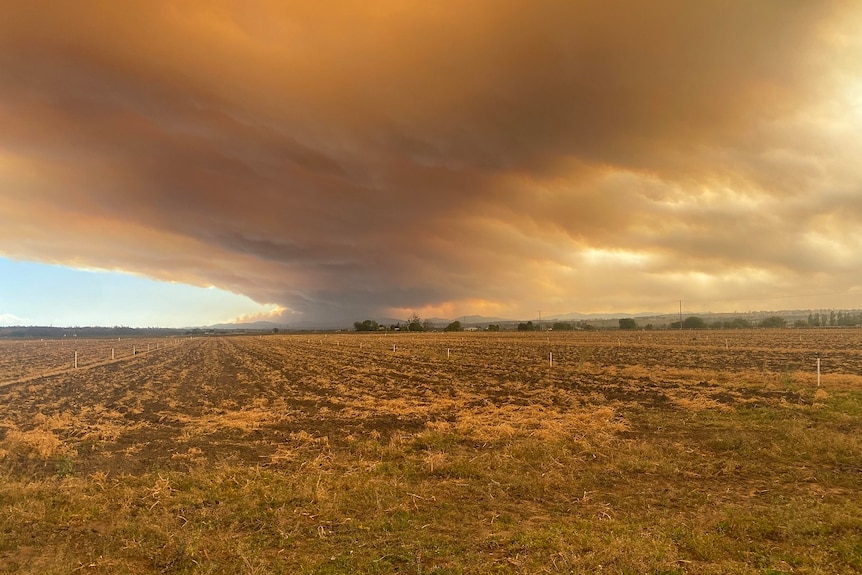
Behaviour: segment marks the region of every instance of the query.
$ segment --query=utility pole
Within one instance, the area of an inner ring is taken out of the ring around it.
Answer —
[[[682,311],[682,301],[684,300],[678,300],[679,302],[679,318],[680,330],[684,329],[683,328]]]

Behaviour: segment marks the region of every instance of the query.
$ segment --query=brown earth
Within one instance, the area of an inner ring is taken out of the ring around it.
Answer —
[[[0,341],[0,572],[60,573],[71,560],[81,571],[145,573],[337,573],[469,572],[836,573],[862,570],[862,453],[862,330],[743,330],[691,332],[320,334],[184,338],[164,340]],[[819,388],[815,365],[820,357],[822,374]],[[77,348],[78,369],[69,361]]]

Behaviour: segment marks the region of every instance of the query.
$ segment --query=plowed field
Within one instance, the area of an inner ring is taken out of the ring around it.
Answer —
[[[862,571],[862,330],[738,330],[710,331],[271,335],[137,340],[0,341],[0,572],[46,573],[834,573]]]

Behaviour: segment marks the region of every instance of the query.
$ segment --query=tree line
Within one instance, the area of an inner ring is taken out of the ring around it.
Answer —
[[[670,322],[667,329],[744,329],[757,327],[764,328],[783,328],[789,325],[787,319],[774,315],[756,322],[743,318],[734,318],[730,320],[717,320],[711,323],[699,316],[690,316],[681,321]],[[809,313],[807,319],[798,319],[791,325],[796,328],[817,327],[845,327],[862,326],[862,312],[852,312],[837,310]],[[354,321],[354,329],[358,332],[370,332],[382,330],[419,332],[436,330],[431,320],[423,320],[415,313],[403,324],[399,323],[388,326],[382,326],[374,320]],[[552,323],[544,324],[531,321],[517,323],[516,330],[522,332],[551,330],[555,331],[596,330],[595,326],[584,320],[573,322],[556,321]],[[651,330],[656,328],[651,322],[642,326],[633,318],[619,318],[619,330],[633,330],[638,329]],[[441,329],[446,332],[463,331],[464,327],[457,319]],[[488,324],[487,331],[502,331],[500,324]]]
[[[401,331],[402,327],[400,322],[387,326],[382,326],[376,321],[369,319],[367,320],[354,322],[354,329],[358,332],[373,332],[382,330],[397,331]],[[415,332],[432,331],[436,328],[433,323],[427,319],[423,321],[415,312],[411,317],[406,320],[404,328],[406,331]],[[463,327],[460,321],[455,320],[442,329],[447,332],[458,331],[463,331]]]

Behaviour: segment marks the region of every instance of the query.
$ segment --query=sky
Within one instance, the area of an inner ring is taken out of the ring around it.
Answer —
[[[0,321],[73,325],[205,325],[222,321],[345,322],[375,317],[456,317],[475,314],[521,319],[567,313],[676,312],[680,301],[692,312],[862,307],[862,4],[849,0],[614,0],[340,1],[330,2],[145,0],[60,2],[8,0],[0,26]]]
[[[20,316],[7,312],[0,314],[0,326],[30,325],[53,326],[110,326],[183,328],[231,321],[253,310],[258,314],[278,312],[275,306],[259,306],[246,297],[220,290],[211,286],[207,288],[154,280],[126,273],[84,270],[30,262],[18,262],[0,257],[0,301],[9,309],[23,310],[26,315]],[[161,315],[156,324],[152,314],[152,308],[158,308]],[[208,318],[207,324],[200,324],[201,318]]]

